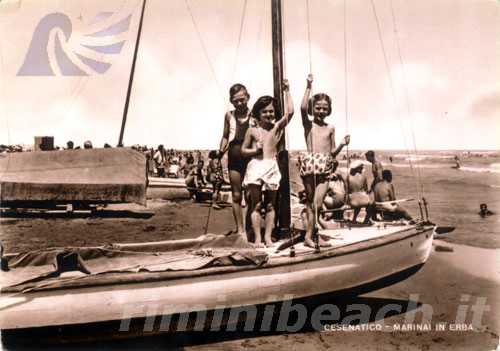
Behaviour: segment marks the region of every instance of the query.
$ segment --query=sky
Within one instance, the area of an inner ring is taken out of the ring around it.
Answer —
[[[299,109],[307,74],[312,71],[314,77],[313,92],[325,92],[333,98],[333,114],[326,120],[335,126],[337,142],[346,134],[351,134],[351,148],[359,149],[500,149],[500,2],[492,0],[348,0],[286,0],[284,6],[285,76],[289,79],[296,113],[287,130],[289,149],[305,149]],[[58,146],[71,139],[79,146],[86,140],[92,140],[95,146],[117,143],[134,49],[141,4],[140,0],[0,0],[0,144],[32,144],[34,136],[53,135]],[[269,0],[147,0],[147,4],[124,139],[125,144],[164,145],[168,148],[191,149],[217,149],[222,133],[224,111],[230,108],[228,90],[233,83],[240,82],[247,86],[251,96],[250,107],[260,95],[272,94],[271,27]]]

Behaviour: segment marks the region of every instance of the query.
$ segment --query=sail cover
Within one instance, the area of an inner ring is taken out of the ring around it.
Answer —
[[[89,204],[131,202],[146,205],[146,160],[143,154],[134,150],[125,148],[107,148],[105,149],[92,149],[24,152],[0,154],[0,203],[6,205],[11,202],[16,203],[85,203]]]
[[[75,283],[82,286],[89,286],[130,283],[138,283],[158,279],[165,280],[210,274],[201,270],[208,268],[223,267],[232,267],[233,271],[259,267],[268,261],[268,254],[256,249],[238,235],[226,235],[206,234],[193,239],[127,244],[116,244],[100,247],[51,248],[9,255],[8,259],[10,272],[2,272],[1,293],[43,289],[49,286],[56,289],[70,287]],[[80,266],[67,268],[63,262],[72,257]],[[85,275],[81,269],[85,266]],[[65,271],[71,274],[62,275]]]

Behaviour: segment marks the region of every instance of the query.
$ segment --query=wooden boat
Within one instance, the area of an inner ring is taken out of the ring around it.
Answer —
[[[104,149],[91,149],[10,153],[0,155],[0,206],[5,207],[47,207],[70,204],[77,206],[85,206],[91,204],[102,204],[132,202],[145,205],[146,201],[146,159],[141,153],[127,148],[108,148]]]
[[[188,189],[185,178],[170,178],[152,177],[148,177],[148,187],[155,188],[161,188],[182,189]],[[222,191],[230,191],[230,188],[229,184],[224,184],[222,187]],[[211,189],[211,185],[207,185],[201,188],[204,189]]]
[[[183,189],[187,188],[185,178],[171,178],[151,177],[151,175],[148,179],[148,187],[157,188],[176,188]]]
[[[135,271],[115,269],[87,275],[78,272],[68,276],[64,273],[59,277],[9,287],[5,285],[33,274],[34,267],[14,268],[3,276],[0,298],[0,328],[5,336],[31,328],[86,325],[121,320],[125,318],[142,318],[153,315],[161,316],[196,311],[247,306],[326,293],[348,294],[353,295],[381,288],[406,278],[417,271],[426,261],[430,254],[435,226],[421,223],[417,225],[354,227],[320,232],[332,238],[333,246],[318,252],[301,244],[295,244],[295,257],[290,257],[290,247],[276,252],[276,246],[270,249],[249,249],[254,253],[266,255],[260,264],[232,265],[213,265],[191,270],[179,269],[176,263],[167,270]],[[161,256],[162,249],[176,247],[186,260],[197,258],[197,254],[183,252],[185,248],[206,240],[206,236],[193,240],[136,244],[113,245],[114,250],[145,252],[149,251]],[[249,253],[247,249],[236,250],[232,244],[230,252]],[[172,251],[164,251],[172,262]],[[86,261],[90,267],[96,257]]]

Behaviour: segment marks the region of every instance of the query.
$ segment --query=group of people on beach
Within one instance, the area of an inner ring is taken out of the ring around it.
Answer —
[[[282,176],[277,160],[279,145],[285,128],[294,114],[294,107],[290,94],[288,81],[284,80],[283,84],[284,98],[284,111],[280,111],[277,99],[270,96],[259,97],[251,109],[248,105],[250,94],[243,84],[234,84],[229,91],[229,99],[234,108],[225,114],[223,133],[218,150],[213,150],[210,155],[211,161],[221,159],[227,152],[229,178],[232,194],[232,209],[238,233],[247,241],[247,236],[242,205],[244,190],[252,230],[255,236],[254,246],[273,245],[271,237],[275,224],[277,194]],[[350,143],[350,135],[345,135],[337,147],[335,140],[335,127],[324,120],[332,113],[332,99],[327,94],[321,93],[311,95],[313,76],[309,75],[306,81],[306,87],[300,108],[307,151],[299,156],[299,169],[304,188],[303,198],[306,205],[305,218],[306,225],[305,244],[312,247],[316,245],[328,246],[328,243],[317,237],[314,243],[313,236],[317,218],[323,218],[318,212],[328,212],[329,207],[349,207],[354,209],[354,222],[362,207],[366,208],[365,224],[370,224],[375,217],[375,202],[395,201],[395,197],[391,171],[382,168],[373,151],[366,152],[366,158],[372,165],[374,180],[369,188],[363,170],[363,162],[357,159],[350,163],[348,174],[344,176],[336,172],[338,164],[336,158],[343,148]],[[394,203],[383,210],[411,221],[409,214],[400,206]],[[342,187],[335,187],[336,181],[342,182]],[[261,232],[262,220],[264,225],[264,236]],[[218,164],[218,172],[221,173],[220,161]]]

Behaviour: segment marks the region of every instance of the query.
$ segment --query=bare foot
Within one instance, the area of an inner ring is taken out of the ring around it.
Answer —
[[[238,232],[238,234],[242,239],[243,240],[248,243],[248,239],[247,234],[246,232]]]
[[[254,247],[255,248],[265,248],[265,245],[261,242],[256,242],[252,244]]]
[[[271,247],[275,244],[270,240],[265,240],[265,246],[267,247]]]
[[[318,240],[320,248],[321,247],[331,247],[332,245],[332,244],[325,240],[320,237],[322,236],[319,236]]]
[[[311,248],[315,248],[315,244],[312,239],[308,238],[304,240],[304,245]]]
[[[311,239],[305,239],[304,241],[304,245],[311,248],[315,248],[316,247],[315,242]],[[330,247],[333,245],[328,242],[320,238],[318,239],[318,243],[320,247]]]

